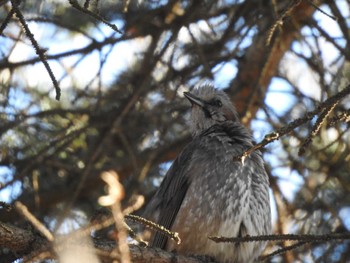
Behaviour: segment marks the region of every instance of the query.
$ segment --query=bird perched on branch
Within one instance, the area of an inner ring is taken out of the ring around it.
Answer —
[[[236,111],[229,98],[224,92],[216,89],[209,85],[205,85],[190,93],[185,91],[184,96],[192,103],[192,114],[190,123],[193,139],[178,156],[167,173],[159,188],[146,209],[146,215],[152,215],[150,219],[172,231],[178,232],[182,242],[178,245],[173,242],[161,233],[155,233],[151,245],[170,251],[175,250],[179,253],[195,255],[208,255],[220,262],[246,263],[255,260],[261,253],[265,246],[265,242],[233,243],[216,243],[207,237],[212,236],[241,237],[249,235],[253,236],[270,234],[271,229],[269,193],[269,183],[260,152],[256,151],[245,158],[244,162],[234,160],[234,156],[239,155],[252,146],[252,138],[249,132],[239,121]]]

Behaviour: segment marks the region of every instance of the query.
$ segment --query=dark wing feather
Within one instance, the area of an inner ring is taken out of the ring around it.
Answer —
[[[159,219],[158,224],[168,229],[172,229],[171,228],[179,210],[188,188],[188,186],[186,182],[185,181],[183,187],[180,187],[169,203],[165,206],[163,205],[160,211]],[[166,249],[167,240],[168,240],[167,236],[158,232],[156,232],[154,238],[152,242],[152,246],[154,247],[158,247],[162,249]]]
[[[190,184],[192,167],[191,158],[192,160],[194,140],[189,145],[187,145],[174,162],[163,180],[161,185],[151,201],[149,206],[146,210],[146,214],[155,213],[159,215],[156,219],[156,223],[170,230],[179,210]],[[165,249],[168,238],[163,234],[156,232],[151,245],[160,248]]]

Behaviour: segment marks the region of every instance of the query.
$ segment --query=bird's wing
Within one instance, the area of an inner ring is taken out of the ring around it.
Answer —
[[[156,221],[158,224],[168,229],[172,227],[173,223],[182,204],[184,198],[191,182],[191,175],[194,171],[195,168],[197,173],[201,169],[199,164],[191,161],[193,156],[194,150],[193,145],[197,142],[192,141],[181,153],[174,162],[163,180],[161,185],[152,200],[150,204],[149,210],[151,210],[159,215]],[[168,238],[163,234],[157,232],[154,237],[152,244],[152,246],[164,249],[166,246]]]
[[[195,137],[191,143],[187,145],[180,155],[176,159],[167,173],[161,185],[152,200],[147,210],[157,214],[154,221],[167,229],[171,229],[184,200],[186,194],[191,184],[192,178],[199,178],[208,171],[208,166],[212,170],[213,174],[231,174],[230,178],[237,178],[248,187],[249,183],[247,173],[253,172],[246,167],[241,170],[241,163],[232,161],[232,157],[241,153],[246,148],[250,147],[242,145],[245,143],[250,143],[250,137],[246,134],[246,140],[241,139],[243,135],[241,130],[237,130],[240,126],[231,124],[229,127],[219,126],[214,126],[210,128],[197,137]],[[221,179],[221,184],[223,189],[231,192],[231,199],[235,200],[239,199],[238,193],[240,193],[239,184],[234,182],[227,186],[226,177],[219,177],[213,176],[202,178],[206,180],[205,184],[210,185],[217,185]],[[163,234],[157,232],[153,238],[152,246],[158,247],[164,249],[166,248],[168,238]],[[238,207],[232,210],[238,211],[232,218],[240,218],[242,211]],[[219,165],[221,157],[227,160],[223,162],[231,164],[223,167]],[[227,204],[228,200],[224,198],[223,205],[226,204],[232,206],[232,204]],[[240,202],[234,202],[238,206]],[[223,155],[219,156],[220,151]],[[209,206],[206,210],[210,210]]]

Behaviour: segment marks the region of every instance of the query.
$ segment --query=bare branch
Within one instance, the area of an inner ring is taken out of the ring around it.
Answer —
[[[250,242],[271,241],[279,241],[283,240],[296,241],[302,241],[310,243],[313,242],[320,242],[324,241],[326,242],[339,240],[337,241],[350,240],[350,235],[349,231],[344,233],[334,233],[322,235],[302,234],[292,234],[270,235],[253,236],[237,237],[221,237],[209,236],[208,238],[218,243],[224,242],[235,243]]]
[[[234,161],[241,160],[241,161],[248,156],[254,151],[258,150],[263,147],[270,143],[291,132],[296,128],[304,124],[308,121],[312,119],[313,117],[329,107],[336,105],[339,101],[345,97],[350,94],[350,85],[349,85],[338,93],[333,96],[329,98],[318,106],[315,110],[308,112],[301,118],[295,120],[290,123],[286,126],[281,128],[270,134],[266,135],[264,139],[256,145],[245,151],[241,155],[232,157]],[[325,117],[329,115],[329,110],[328,113]]]
[[[19,9],[19,5],[17,0],[11,0],[12,5],[14,12],[19,20],[23,28],[26,35],[30,40],[35,50],[41,61],[44,65],[51,79],[56,91],[56,100],[59,100],[61,95],[61,90],[55,76],[54,75],[51,69],[49,64],[48,64],[45,52],[46,52],[44,49],[40,48],[38,44],[28,26],[26,22],[24,17]]]
[[[87,8],[89,4],[89,2],[85,2],[84,7],[83,9],[79,4],[77,0],[69,0],[69,2],[72,6],[73,7],[82,12],[89,15],[97,20],[102,22],[111,28],[111,29],[120,34],[122,34],[122,32],[118,29],[116,25],[110,23],[104,19],[104,18],[97,14],[88,10]]]
[[[47,229],[45,225],[44,225],[28,210],[26,206],[21,203],[22,202],[17,201],[16,203],[15,201],[15,206],[18,212],[24,216],[31,224],[47,238],[47,240],[51,242],[54,241],[54,238],[51,232]]]

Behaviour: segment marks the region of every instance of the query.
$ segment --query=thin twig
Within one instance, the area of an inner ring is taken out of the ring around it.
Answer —
[[[98,41],[93,41],[89,44],[84,47],[52,55],[47,55],[46,59],[49,60],[57,60],[62,58],[76,55],[80,54],[83,55],[91,52],[95,50],[99,50],[108,45],[112,45],[122,40],[123,39],[117,39],[110,37],[109,37],[100,42]],[[29,65],[34,64],[40,61],[40,59],[36,58],[32,58],[30,59],[18,62],[0,62],[0,70],[5,69],[9,69],[11,70],[21,66]]]
[[[212,240],[217,243],[241,243],[249,242],[272,241],[282,241],[280,240],[286,241],[286,240],[290,241],[294,241],[315,242],[325,241],[344,240],[350,240],[350,232],[346,232],[344,233],[334,233],[322,235],[302,234],[291,234],[269,235],[254,236],[234,237],[225,237],[209,236],[208,238]]]
[[[272,132],[272,133],[265,135],[264,139],[259,143],[250,148],[244,152],[243,153],[243,154],[239,156],[236,156],[232,159],[235,161],[239,161],[243,163],[244,163],[245,158],[248,156],[253,152],[263,147],[273,141],[279,139],[280,135],[280,134],[276,132]]]
[[[337,103],[346,96],[350,94],[350,85],[349,85],[341,91],[329,98],[325,101],[319,104],[313,111],[307,112],[304,116],[293,121],[287,125],[265,136],[265,138],[259,143],[243,152],[241,155],[235,156],[233,157],[233,161],[240,161],[244,162],[244,159],[248,156],[253,152],[261,148],[287,134],[294,130],[296,128],[304,124],[308,121],[312,119],[313,117],[329,107]]]
[[[318,134],[320,129],[322,125],[326,119],[336,106],[338,103],[339,102],[335,102],[334,104],[330,106],[323,110],[323,111],[319,116],[311,131],[309,135],[304,141],[300,147],[299,150],[298,154],[299,156],[303,155],[306,151],[306,149],[312,141],[313,137],[314,137]]]
[[[296,0],[298,1],[291,2],[287,8],[280,16],[271,27],[269,31],[268,30],[268,35],[266,41],[266,46],[269,46],[271,43],[272,38],[275,32],[278,27],[283,25],[283,21],[287,16],[291,14],[291,13],[301,2],[301,0]]]
[[[47,56],[46,58],[45,50],[39,47],[38,43],[35,39],[27,24],[23,15],[19,9],[18,6],[18,2],[15,0],[11,0],[12,5],[13,9],[23,28],[26,35],[30,40],[35,50],[41,61],[44,65],[50,77],[56,91],[56,100],[59,100],[61,95],[61,90],[57,81],[47,61]]]
[[[40,222],[27,208],[26,206],[19,201],[15,201],[15,206],[18,212],[26,218],[33,226],[47,238],[47,240],[51,242],[54,241],[54,238],[51,232],[47,229],[45,225]]]
[[[123,214],[126,215],[132,213],[137,210],[141,208],[144,203],[145,199],[144,196],[140,195],[134,195],[131,200],[131,203],[123,210]]]
[[[276,250],[271,253],[261,257],[260,258],[261,261],[264,261],[268,259],[277,255],[279,255],[285,253],[285,252],[293,250],[304,245],[308,243],[309,242],[301,241],[303,242],[298,242],[292,245],[287,246]]]
[[[7,26],[9,22],[13,16],[15,12],[14,8],[12,8],[4,20],[0,27],[0,35],[2,35],[3,31]]]
[[[84,8],[80,6],[77,0],[69,0],[69,2],[72,6],[73,7],[82,12],[89,15],[90,16],[94,18],[99,21],[100,21],[108,26],[113,30],[121,34],[122,34],[122,31],[119,30],[116,25],[110,23],[102,17],[99,15],[90,11],[89,10]]]
[[[338,18],[335,16],[333,16],[327,13],[320,8],[310,0],[307,0],[307,2],[317,10],[328,17],[334,20],[334,21],[338,21]]]
[[[177,232],[173,232],[160,225],[153,222],[142,217],[141,217],[134,215],[126,215],[125,218],[132,221],[139,223],[149,228],[157,231],[161,233],[175,241],[178,244],[182,243],[181,242],[181,240]]]
[[[341,122],[350,122],[350,109],[347,109],[349,110],[343,112],[338,115],[331,118],[329,120],[327,124],[327,128],[334,126],[336,123]]]

